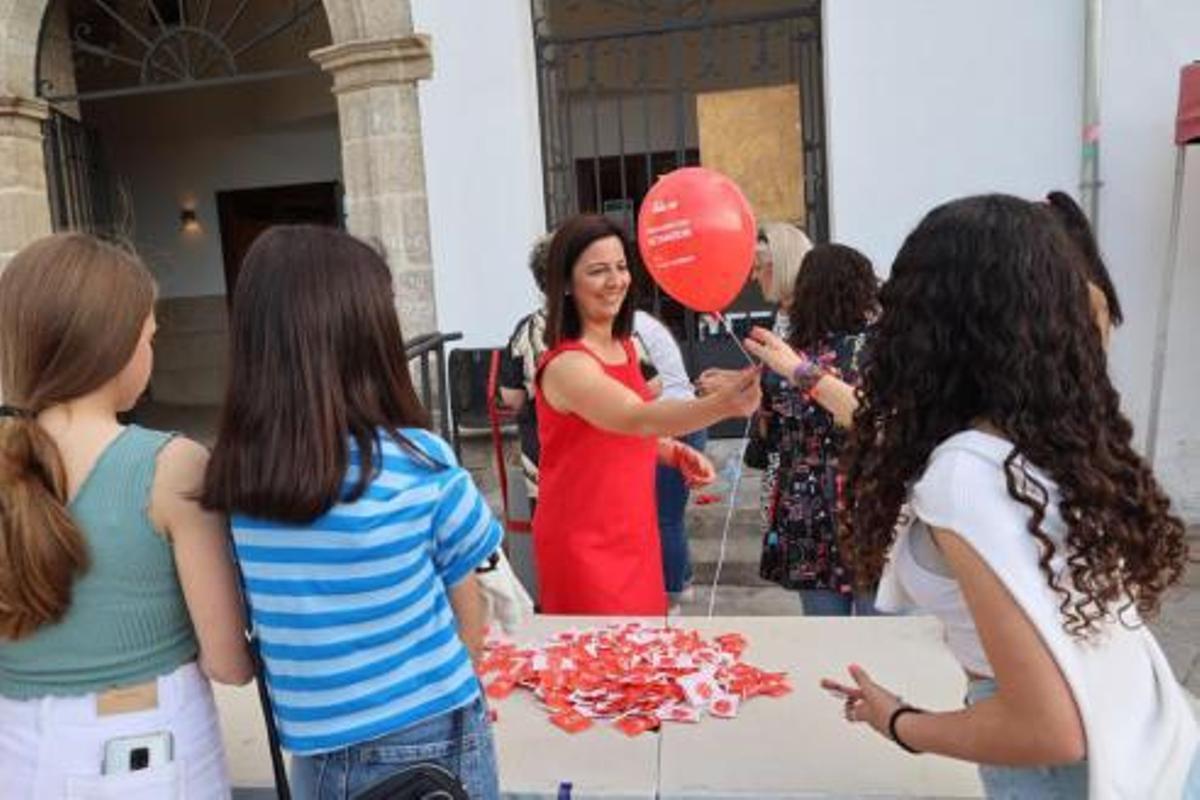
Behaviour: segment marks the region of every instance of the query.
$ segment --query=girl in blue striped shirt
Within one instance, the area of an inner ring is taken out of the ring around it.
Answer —
[[[241,269],[232,306],[230,382],[203,495],[206,506],[229,513],[282,746],[293,754],[293,791],[300,798],[343,798],[416,762],[436,761],[459,776],[473,799],[498,797],[495,757],[488,719],[472,663],[481,646],[483,622],[474,569],[500,546],[501,528],[444,441],[427,431],[428,419],[413,390],[396,313],[390,271],[378,253],[346,233],[316,226],[281,226],[267,231],[252,246]]]

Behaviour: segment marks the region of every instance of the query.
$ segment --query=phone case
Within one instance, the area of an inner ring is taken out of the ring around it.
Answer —
[[[154,768],[173,761],[173,738],[171,733],[163,731],[142,735],[116,738],[106,742],[102,767],[102,775],[119,774]]]

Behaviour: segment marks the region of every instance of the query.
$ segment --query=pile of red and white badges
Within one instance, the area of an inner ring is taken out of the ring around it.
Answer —
[[[532,691],[546,710],[552,723],[571,734],[590,728],[595,720],[610,720],[629,737],[658,728],[661,722],[699,723],[704,713],[716,718],[735,718],[741,701],[760,695],[778,697],[791,692],[785,672],[766,672],[739,660],[747,644],[744,635],[729,632],[706,642],[697,631],[678,628],[650,627],[634,622],[589,630],[560,632],[539,646],[523,647],[501,640],[490,640],[480,670],[490,698],[503,699],[518,687]]]

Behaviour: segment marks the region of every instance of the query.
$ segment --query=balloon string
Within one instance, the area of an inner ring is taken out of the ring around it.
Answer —
[[[710,619],[714,616],[717,589],[719,585],[724,563],[726,559],[729,534],[736,505],[743,469],[745,452],[754,418],[753,414],[747,419],[735,463],[735,468],[732,478],[728,505],[723,526],[718,557],[710,590],[707,615]],[[717,312],[715,316],[725,328],[749,364],[752,366],[756,363],[745,349],[725,314]]]
[[[722,530],[718,557],[710,590],[707,617],[712,618],[714,614],[717,590],[727,553],[727,546],[733,515],[736,508],[737,500],[743,469],[746,448],[748,444],[749,436],[754,417],[747,418],[746,425],[736,457],[735,468],[732,478],[728,505]]]
[[[749,353],[745,349],[727,317],[722,312],[715,312],[715,317],[725,328],[739,350],[746,359],[750,366],[754,366],[755,362]]]

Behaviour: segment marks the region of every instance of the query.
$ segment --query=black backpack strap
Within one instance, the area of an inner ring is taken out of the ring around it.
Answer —
[[[238,581],[244,607],[246,623],[245,635],[254,668],[258,695],[266,729],[277,797],[281,800],[291,800],[290,788],[272,706],[266,682],[264,661],[261,656],[260,644],[252,619],[252,612],[245,583],[245,579],[230,529],[229,534],[230,555],[237,571]]]

